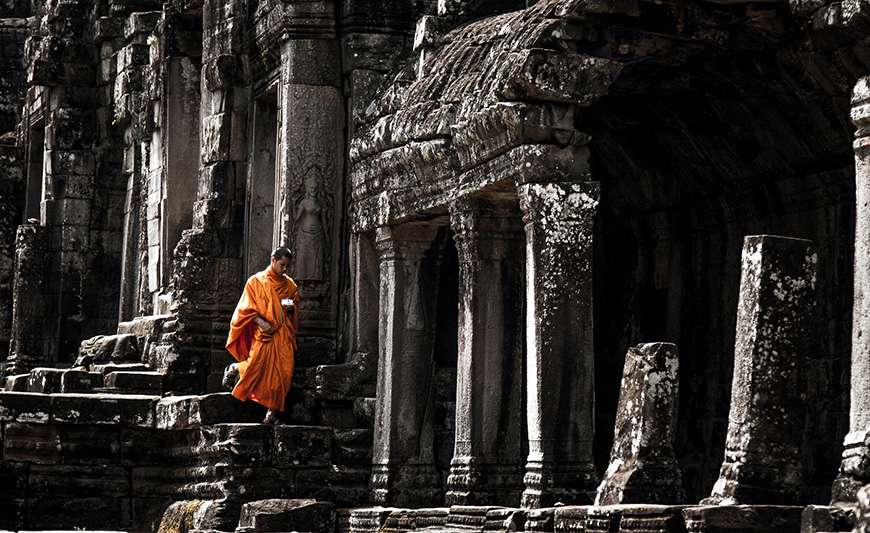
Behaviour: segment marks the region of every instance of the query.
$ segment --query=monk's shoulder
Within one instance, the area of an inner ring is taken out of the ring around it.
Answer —
[[[285,280],[285,281],[292,292],[296,290],[298,286],[294,280],[286,274],[284,274]]]
[[[265,271],[261,271],[254,274],[249,277],[246,282],[246,286],[255,285],[261,285],[267,281],[267,275]]]

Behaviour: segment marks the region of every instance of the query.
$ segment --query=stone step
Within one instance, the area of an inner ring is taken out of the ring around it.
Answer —
[[[17,375],[6,376],[4,390],[8,391],[25,392],[27,391],[27,382],[30,374],[15,374]]]
[[[104,375],[104,384],[105,388],[119,392],[128,391],[151,391],[156,394],[162,394],[165,377],[165,373],[154,371],[112,371]]]
[[[270,499],[250,502],[242,505],[239,526],[235,533],[264,532],[286,532],[293,531],[313,533],[330,533],[334,532],[335,514],[335,507],[332,503],[319,501],[311,499]]]
[[[141,338],[153,340],[159,336],[164,322],[172,317],[172,315],[150,315],[137,317],[130,321],[118,323],[117,334],[132,334]]]
[[[265,416],[266,409],[253,402],[242,402],[236,399],[229,393],[213,393],[204,395],[169,396],[161,399],[157,406],[157,428],[162,429],[187,429],[222,423],[260,423]]]
[[[159,396],[145,395],[67,393],[48,394],[25,392],[0,392],[0,422],[9,422],[108,425],[115,424],[126,427],[135,427],[154,428],[156,419],[155,414]]]
[[[131,372],[142,372],[153,371],[150,367],[141,363],[107,363],[103,364],[94,364],[90,366],[91,371],[105,375],[112,372],[124,371]]]

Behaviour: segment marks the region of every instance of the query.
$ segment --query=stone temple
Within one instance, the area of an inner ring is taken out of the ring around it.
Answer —
[[[483,533],[870,532],[870,1],[849,0],[0,0],[0,531],[97,529],[137,532]],[[263,407],[233,399],[222,385],[229,319],[247,277],[267,266],[271,248],[286,244],[296,251],[290,274],[300,283],[302,318],[294,384],[280,425],[262,425]]]

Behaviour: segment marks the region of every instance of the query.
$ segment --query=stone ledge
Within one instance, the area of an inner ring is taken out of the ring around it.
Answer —
[[[236,399],[229,393],[213,393],[215,394],[164,397],[156,405],[157,429],[174,430],[196,428],[204,426],[225,423],[258,423],[262,421],[266,411],[262,406],[252,402],[242,402]]]
[[[799,531],[803,506],[751,505],[722,505],[720,506],[701,506],[686,508],[682,512],[686,525],[686,529],[690,532],[719,533],[734,532],[792,533]]]
[[[155,426],[155,407],[158,396],[107,394],[49,394],[20,392],[0,392],[0,421],[7,422],[78,424],[101,425],[115,425],[151,428]]]

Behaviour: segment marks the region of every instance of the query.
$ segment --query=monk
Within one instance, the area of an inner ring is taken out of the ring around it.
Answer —
[[[240,377],[232,392],[233,396],[242,401],[249,399],[256,401],[268,409],[264,423],[277,423],[277,414],[284,410],[286,396],[290,388],[294,367],[294,358],[297,347],[296,334],[298,327],[298,286],[286,273],[293,254],[287,247],[279,247],[272,253],[270,264],[266,269],[251,276],[246,282],[243,293],[232,316],[226,348],[239,363],[233,363]]]

